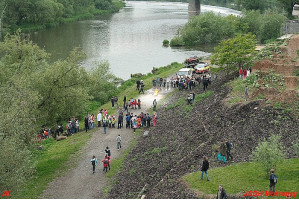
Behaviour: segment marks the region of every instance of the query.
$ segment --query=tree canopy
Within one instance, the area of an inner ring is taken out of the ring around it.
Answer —
[[[216,47],[215,48],[215,53],[212,54],[211,59],[211,63],[214,64],[218,65],[222,68],[228,73],[237,71],[240,67],[247,68],[252,64],[254,58],[256,43],[256,39],[254,35],[250,34],[245,34],[247,35],[239,35],[231,39],[225,40],[219,43],[220,44]]]
[[[49,55],[18,32],[16,35],[7,35],[2,43],[0,42],[0,137],[1,144],[0,147],[0,157],[1,161],[0,166],[0,191],[16,189],[29,177],[34,173],[34,163],[32,162],[30,150],[31,146],[36,139],[40,129],[44,124],[48,127],[54,127],[73,116],[78,118],[87,112],[87,108],[91,99],[95,99],[104,102],[108,101],[117,90],[115,80],[119,80],[109,71],[109,65],[106,63],[99,63],[92,72],[86,71],[80,64],[81,60],[85,57],[84,53],[78,49],[74,49],[70,54],[68,58],[64,60],[59,60],[53,63],[48,62]]]

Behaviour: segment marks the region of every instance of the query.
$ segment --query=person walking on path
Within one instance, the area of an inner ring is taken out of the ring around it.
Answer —
[[[226,191],[225,190],[222,186],[223,185],[219,185],[218,192],[217,190],[217,195],[216,199],[227,199]]]
[[[118,151],[121,147],[121,137],[119,134],[116,139],[117,143],[117,149]]]
[[[91,158],[91,162],[93,167],[93,175],[95,172],[95,167],[97,164],[97,160],[95,156],[93,154],[92,160]]]
[[[209,164],[208,160],[206,156],[203,157],[203,162],[201,170],[202,171],[201,176],[201,180],[203,180],[203,178],[204,172],[206,174],[207,180],[208,181],[209,181],[208,172],[207,171],[209,168]]]
[[[224,165],[226,162],[226,157],[225,159],[226,153],[226,145],[224,141],[222,141],[220,147],[220,153],[218,155],[218,159],[220,163],[223,159]]]
[[[111,152],[108,146],[107,146],[105,150],[105,152],[110,158],[111,156]]]
[[[103,171],[107,172],[108,170],[109,165],[110,161],[106,156],[102,161],[103,163]]]
[[[156,99],[154,99],[153,104],[153,111],[156,111],[157,102]]]
[[[248,93],[248,86],[246,84],[245,89],[245,101],[248,101],[249,94]]]
[[[278,178],[277,177],[274,173],[274,169],[271,169],[270,172],[270,183],[269,188],[271,192],[275,192],[275,186],[277,182]]]

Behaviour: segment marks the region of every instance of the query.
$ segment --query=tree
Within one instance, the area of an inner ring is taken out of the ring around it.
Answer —
[[[218,65],[225,70],[227,74],[231,72],[233,73],[235,72],[241,67],[245,68],[251,65],[253,61],[255,53],[256,41],[255,36],[251,34],[247,34],[245,35],[239,35],[234,38],[223,41],[217,46],[215,48],[215,53],[212,54],[211,60],[212,64],[214,64]]]
[[[120,81],[117,77],[110,72],[109,63],[107,62],[102,62],[104,63],[100,63],[94,68],[89,72],[89,93],[94,99],[94,100],[98,101],[103,104],[104,103],[108,101],[114,95],[116,90],[117,90],[117,86],[116,82]]]
[[[7,5],[4,1],[1,6],[0,4],[0,40],[2,37],[2,21],[4,14],[4,13],[6,9]]]
[[[275,169],[278,163],[284,158],[283,147],[279,141],[281,137],[282,136],[275,135],[271,135],[267,142],[265,138],[263,142],[259,143],[255,150],[252,154],[253,160],[260,163],[264,170],[266,174],[269,174],[270,169]]]

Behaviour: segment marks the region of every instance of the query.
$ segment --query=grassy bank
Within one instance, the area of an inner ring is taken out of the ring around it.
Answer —
[[[25,199],[27,198],[32,199],[39,198],[43,191],[52,180],[62,174],[64,169],[68,169],[74,166],[76,163],[68,164],[72,166],[66,166],[67,161],[79,151],[86,143],[91,137],[93,130],[86,133],[83,131],[76,134],[71,137],[69,137],[65,140],[60,141],[56,141],[51,138],[42,141],[43,150],[34,150],[33,153],[37,160],[36,171],[35,176],[28,182],[20,193],[16,194],[12,193],[12,198],[21,198]]]
[[[244,194],[248,191],[269,191],[269,182],[268,178],[269,177],[265,178],[265,173],[258,163],[243,163],[239,164],[235,164],[227,167],[214,168],[208,171],[210,180],[208,183],[206,179],[200,180],[201,172],[197,172],[189,174],[182,178],[189,184],[189,187],[197,191],[203,192],[203,196],[209,194],[216,195],[218,189],[218,185],[222,184],[229,196],[231,194],[235,195],[239,193],[240,194]],[[284,160],[281,164],[279,164],[275,172],[278,177],[278,182],[276,186],[276,190],[280,192],[296,192],[299,190],[299,186],[297,183],[299,179],[299,158],[294,159],[288,159]]]

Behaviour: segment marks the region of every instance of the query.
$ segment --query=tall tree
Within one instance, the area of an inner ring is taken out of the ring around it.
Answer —
[[[212,54],[211,60],[212,64],[214,64],[218,65],[225,70],[227,74],[236,72],[240,67],[246,68],[252,64],[255,53],[256,41],[255,35],[249,34],[245,34],[247,35],[239,35],[234,38],[223,41],[216,47],[215,48],[215,53]]]

